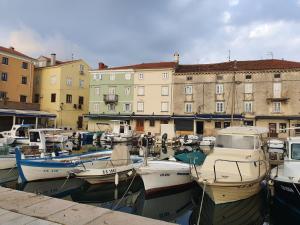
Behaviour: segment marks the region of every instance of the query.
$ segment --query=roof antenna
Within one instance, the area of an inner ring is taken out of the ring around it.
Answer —
[[[73,52],[71,58],[73,62],[74,59],[74,55]]]
[[[228,53],[228,60],[230,63],[231,59],[231,50],[229,48]]]
[[[267,51],[266,55],[270,55],[272,60],[274,59],[274,55],[272,51],[268,52]]]

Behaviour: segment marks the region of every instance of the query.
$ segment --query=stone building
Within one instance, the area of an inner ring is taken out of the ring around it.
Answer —
[[[173,117],[177,134],[191,133],[209,135],[215,135],[216,130],[232,125],[254,125],[268,127],[270,131],[270,136],[286,137],[288,135],[293,135],[300,134],[300,129],[284,129],[300,126],[300,109],[299,105],[300,97],[300,92],[298,88],[300,84],[300,63],[290,61],[274,59],[270,60],[240,61],[235,61],[212,64],[186,65],[178,65],[173,76]]]

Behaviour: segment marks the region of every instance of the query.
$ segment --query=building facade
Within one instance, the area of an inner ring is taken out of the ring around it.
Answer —
[[[174,76],[174,120],[177,133],[189,133],[209,135],[215,135],[217,130],[231,125],[254,125],[268,127],[270,131],[270,136],[277,137],[285,137],[289,135],[294,135],[300,132],[300,129],[296,129],[286,130],[285,128],[295,127],[300,126],[299,105],[300,94],[297,90],[297,86],[300,85],[300,63],[282,60],[259,60],[255,61],[239,61],[214,64],[188,65],[179,65],[176,69]]]
[[[87,129],[83,119],[83,114],[88,113],[89,93],[89,66],[84,60],[60,61],[56,61],[56,55],[52,53],[51,58],[43,56],[39,57],[36,64],[34,87],[34,94],[36,99],[39,100],[41,110],[56,114],[57,116],[56,123],[51,125],[68,130],[81,129]]]
[[[102,130],[110,120],[125,120],[132,125],[133,129],[141,133],[146,132],[150,132],[154,134],[160,134],[160,123],[170,123],[172,111],[172,78],[177,62],[160,62],[156,63],[145,63],[127,66],[108,68],[103,64],[99,64],[99,69],[90,71],[91,75],[90,84],[90,101],[89,114],[85,116],[89,119],[89,130]]]

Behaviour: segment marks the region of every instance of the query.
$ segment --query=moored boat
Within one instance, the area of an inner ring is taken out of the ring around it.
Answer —
[[[259,127],[229,127],[220,131],[217,136],[214,150],[207,156],[202,166],[194,166],[192,172],[193,177],[216,204],[232,202],[248,198],[258,193],[261,189],[260,183],[264,178],[268,170],[268,163],[266,159],[266,156],[262,148],[262,135],[268,132],[267,129]]]
[[[124,142],[130,141],[133,137],[133,132],[131,126],[125,121],[115,120],[111,120],[113,126],[112,128],[112,132],[104,132],[101,136],[100,141],[111,142],[115,143]]]
[[[34,128],[34,125],[30,124],[16,124],[12,126],[11,130],[7,131],[4,131],[0,132],[0,133],[3,137],[10,138],[14,138],[16,143],[19,144],[28,144],[29,142],[29,137],[28,130]]]

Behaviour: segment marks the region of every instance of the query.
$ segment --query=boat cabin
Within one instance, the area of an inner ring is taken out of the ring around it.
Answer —
[[[117,134],[122,134],[120,135],[124,134],[122,135],[130,134],[131,136],[132,132],[132,129],[130,125],[125,121],[117,120],[112,120],[113,126],[112,133]]]
[[[300,137],[288,137],[286,141],[286,156],[285,156],[283,165],[284,167],[284,175],[290,177],[299,177],[299,173],[300,151]]]

